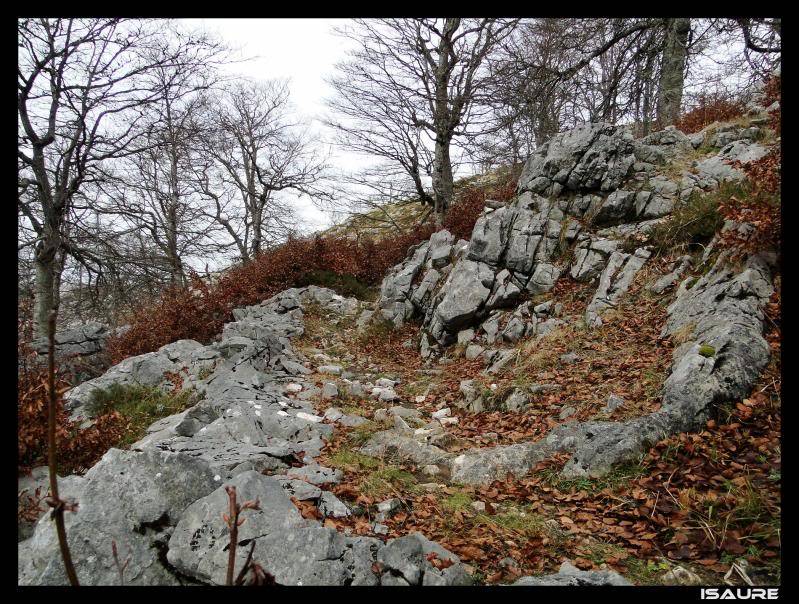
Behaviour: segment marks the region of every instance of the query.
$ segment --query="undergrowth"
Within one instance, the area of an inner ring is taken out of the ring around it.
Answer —
[[[146,429],[157,420],[181,412],[196,402],[196,394],[189,389],[168,394],[157,388],[138,385],[113,384],[105,389],[99,389],[92,392],[87,408],[92,415],[99,416],[114,413],[120,414],[126,421],[125,431],[115,446],[127,446],[141,439],[146,433]]]

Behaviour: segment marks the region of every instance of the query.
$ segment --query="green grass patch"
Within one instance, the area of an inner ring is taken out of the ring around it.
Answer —
[[[480,514],[476,520],[476,524],[481,525],[498,527],[505,530],[514,532],[528,538],[539,536],[546,531],[543,518],[538,514],[533,512],[529,509],[520,507],[492,515]]]
[[[457,492],[444,499],[441,503],[442,507],[446,510],[451,512],[464,511],[470,508],[473,502],[473,499],[465,493],[461,492]]]
[[[138,385],[113,384],[107,388],[93,391],[86,409],[93,415],[97,416],[116,411],[128,420],[129,425],[119,445],[127,446],[141,439],[146,433],[147,428],[154,422],[162,418],[181,412],[194,404],[197,399],[196,393],[190,389],[184,390],[177,393],[165,393],[157,388]]]
[[[347,441],[350,446],[354,448],[362,446],[371,438],[373,434],[383,429],[383,427],[376,422],[371,422],[371,421],[351,429],[347,434]]]
[[[382,317],[379,313],[375,313],[370,321],[367,325],[358,335],[358,342],[362,345],[368,345],[376,341],[386,341],[394,330],[394,323]]]
[[[343,412],[348,415],[355,415],[359,416],[364,417],[366,416],[367,410],[360,406],[352,405],[346,405],[341,408]]]
[[[378,459],[347,449],[340,449],[329,458],[328,463],[331,467],[343,469],[352,469],[356,471],[366,471],[375,469],[381,464]]]
[[[395,466],[389,465],[385,465],[369,473],[363,480],[360,485],[360,490],[364,495],[378,499],[382,499],[394,496],[401,496],[414,493],[418,490],[418,484],[416,478],[410,473]]]
[[[647,235],[646,244],[652,245],[657,253],[665,253],[677,246],[698,247],[706,245],[717,231],[723,226],[724,220],[719,210],[719,204],[733,196],[742,197],[748,194],[744,184],[726,182],[716,190],[709,193],[694,191],[686,201],[678,201],[673,211],[667,220],[653,227]]]
[[[579,491],[584,491],[588,493],[596,493],[605,489],[615,490],[627,484],[630,480],[644,475],[647,471],[647,467],[641,462],[628,462],[617,466],[604,476],[595,478],[591,477],[565,478],[560,476],[558,469],[547,469],[542,471],[545,481],[553,487],[562,492]]]

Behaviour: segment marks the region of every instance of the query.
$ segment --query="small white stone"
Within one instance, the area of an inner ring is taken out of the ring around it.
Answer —
[[[415,397],[415,402],[418,403],[422,403],[426,400],[426,396],[424,395],[419,395]]]
[[[438,419],[448,417],[452,414],[450,408],[446,407],[432,413],[432,417],[436,419]]]
[[[278,401],[278,403],[281,407],[285,408],[289,406],[288,405],[286,402],[282,401]]]
[[[207,427],[202,427],[204,428],[201,428],[199,432],[205,432],[207,429]]]
[[[490,386],[490,389],[493,391],[495,391],[497,388],[498,387],[496,383],[492,383]]]
[[[257,410],[256,409],[255,414],[256,416],[260,417],[261,415],[261,411]]]
[[[442,425],[457,424],[458,422],[458,418],[456,417],[440,417],[442,418],[438,418],[438,420]]]
[[[156,478],[158,478],[162,476],[162,472],[161,474],[160,472],[156,474],[155,477]]]
[[[221,480],[221,476],[217,474],[217,475],[214,476],[213,480],[215,481],[219,481]]]
[[[288,416],[288,413],[282,410],[277,412],[277,415],[282,416]]]
[[[254,404],[254,407],[257,411],[258,410],[262,409],[262,405],[258,404]]]
[[[323,419],[322,417],[315,415],[303,412],[298,412],[296,415],[297,418],[306,420],[315,423],[320,423]]]

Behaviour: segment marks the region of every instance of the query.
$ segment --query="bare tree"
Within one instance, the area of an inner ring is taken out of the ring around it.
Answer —
[[[506,39],[490,62],[491,73],[490,94],[494,116],[491,125],[482,131],[476,150],[482,161],[489,163],[515,163],[524,159],[535,149],[564,127],[570,127],[580,122],[602,120],[616,122],[633,116],[637,122],[648,122],[653,111],[651,82],[658,69],[662,47],[662,19],[561,19],[545,18],[522,21],[513,34]]]
[[[138,153],[150,143],[142,140],[141,124],[145,114],[144,108],[158,98],[161,88],[153,73],[156,68],[180,68],[185,53],[203,42],[194,36],[179,38],[175,44],[164,44],[164,22],[140,20],[134,22],[117,19],[41,19],[18,20],[19,65],[18,70],[18,156],[21,162],[20,183],[32,186],[32,194],[18,196],[18,208],[35,233],[34,262],[36,273],[36,323],[39,334],[46,334],[49,312],[58,311],[60,278],[67,256],[91,269],[99,263],[90,250],[79,247],[70,236],[70,219],[74,203],[85,187],[103,178],[99,167],[110,160]]]
[[[141,139],[143,143],[141,151],[114,163],[111,170],[107,171],[111,187],[106,187],[107,198],[104,204],[98,204],[99,211],[123,217],[123,228],[138,228],[147,233],[168,276],[169,283],[174,286],[185,286],[187,256],[201,257],[218,252],[220,245],[214,238],[216,224],[206,217],[201,197],[195,193],[191,176],[200,157],[198,139],[203,128],[198,115],[203,103],[202,92],[217,84],[219,77],[214,66],[227,57],[227,48],[217,43],[206,42],[180,57],[180,66],[155,66],[152,77],[158,84],[158,94],[147,108]]]
[[[340,142],[351,149],[376,155],[400,164],[415,184],[419,198],[425,204],[432,197],[438,224],[442,221],[453,195],[452,142],[480,120],[481,97],[486,87],[486,59],[518,22],[513,19],[419,19],[358,20],[355,29],[344,29],[340,33],[357,43],[348,60],[338,66],[339,74],[330,81],[337,94],[328,104],[342,119],[330,122],[340,135]],[[425,188],[424,175],[429,175],[432,182],[432,196]]]
[[[688,51],[688,40],[691,29],[691,23],[689,18],[675,18],[667,20],[666,33],[661,66],[657,112],[657,121],[662,126],[673,124],[679,116],[683,91],[686,62]]]
[[[224,93],[207,99],[207,127],[202,134],[204,161],[198,163],[194,170],[196,189],[212,201],[209,216],[223,227],[246,263],[263,250],[296,230],[297,221],[293,205],[284,193],[303,194],[315,198],[325,198],[331,194],[323,188],[328,166],[313,137],[292,114],[287,81],[263,81],[240,81],[228,87]]]

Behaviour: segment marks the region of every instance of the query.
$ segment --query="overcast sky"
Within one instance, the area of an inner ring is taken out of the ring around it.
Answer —
[[[312,128],[324,135],[328,133],[318,120],[326,111],[323,100],[333,92],[323,79],[334,72],[334,65],[346,56],[347,41],[334,33],[334,27],[346,23],[346,19],[182,19],[185,25],[217,34],[234,48],[239,49],[242,58],[251,59],[228,67],[233,72],[255,78],[289,78],[292,101],[298,112],[309,120]],[[307,230],[316,230],[331,225],[330,216],[319,210],[306,198],[298,198],[298,206]],[[332,147],[331,163],[344,170],[352,170],[365,160],[361,157]]]

